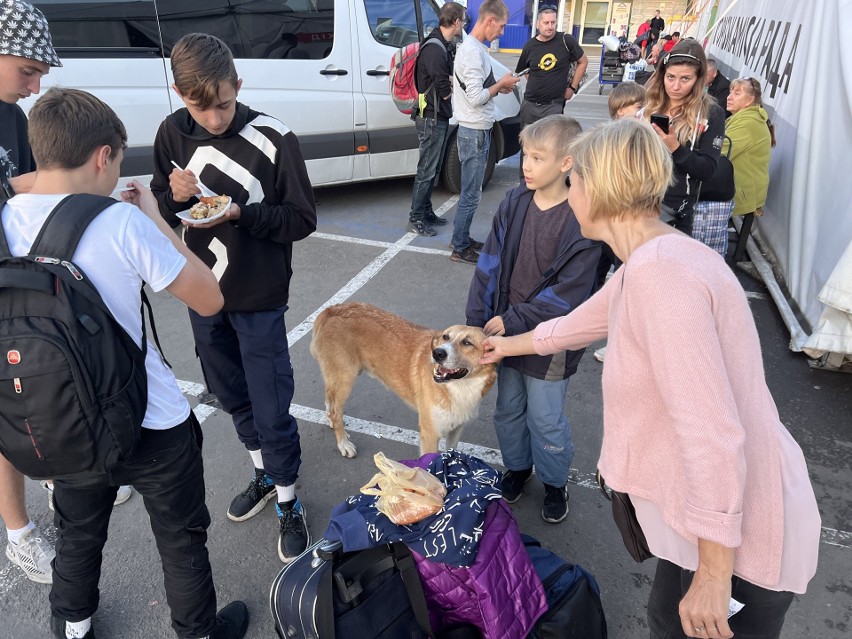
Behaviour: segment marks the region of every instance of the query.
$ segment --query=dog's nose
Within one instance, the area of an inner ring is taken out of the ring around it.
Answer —
[[[447,359],[447,352],[442,348],[437,348],[433,350],[432,355],[435,361],[440,363]]]

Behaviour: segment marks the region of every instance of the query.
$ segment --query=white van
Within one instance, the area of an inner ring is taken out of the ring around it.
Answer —
[[[412,120],[397,111],[388,91],[389,62],[395,50],[419,38],[413,0],[120,0],[98,1],[41,0],[32,3],[45,13],[63,67],[51,70],[42,85],[59,85],[89,90],[113,107],[127,127],[130,144],[121,175],[147,175],[152,173],[152,146],[159,123],[182,104],[170,88],[173,80],[167,58],[175,41],[189,32],[205,32],[218,36],[231,47],[243,85],[239,99],[257,110],[279,118],[298,135],[312,183],[319,186],[411,175],[416,171],[418,143]],[[497,96],[498,121],[494,126],[487,181],[497,160],[517,153],[520,97],[517,92]],[[460,191],[459,167],[454,132],[442,174],[446,186],[453,192]],[[420,0],[424,35],[438,24],[437,13],[441,0]],[[500,77],[507,69],[493,59],[495,76]]]

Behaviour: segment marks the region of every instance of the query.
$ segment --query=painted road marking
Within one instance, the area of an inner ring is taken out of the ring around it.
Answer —
[[[347,430],[372,436],[378,439],[386,439],[410,445],[416,449],[419,445],[419,432],[410,429],[348,416],[343,416]],[[478,445],[460,442],[457,448],[462,452],[476,456],[494,466],[502,466],[502,457],[499,450]],[[821,543],[841,548],[852,548],[852,532],[844,531],[822,526],[821,535]],[[300,420],[321,425],[328,426],[328,421],[324,411],[291,403],[290,414]],[[599,491],[595,473],[581,471],[575,468],[571,468],[568,480],[570,484]],[[206,391],[205,387],[199,384],[177,380],[186,395],[196,396]],[[201,423],[217,410],[209,405],[199,405],[194,410]],[[0,579],[0,594],[2,591],[2,579]]]

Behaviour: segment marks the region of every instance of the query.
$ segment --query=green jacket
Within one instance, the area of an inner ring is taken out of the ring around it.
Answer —
[[[768,126],[768,114],[761,106],[753,105],[742,110],[729,117],[726,122],[726,134],[730,139],[730,159],[733,165],[736,191],[733,215],[741,215],[751,213],[764,206],[768,190],[771,138]],[[728,149],[726,140],[722,150],[724,155]]]

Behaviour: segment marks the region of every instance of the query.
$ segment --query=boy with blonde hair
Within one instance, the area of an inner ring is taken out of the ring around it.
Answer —
[[[600,243],[585,239],[567,200],[569,188],[566,181],[573,164],[568,148],[582,130],[576,120],[562,115],[551,115],[529,125],[522,132],[524,184],[509,191],[499,208],[477,264],[469,293],[466,313],[468,325],[480,326],[490,335],[515,335],[527,332],[541,322],[570,312],[589,297],[595,285],[595,268],[600,255]],[[498,393],[494,422],[506,470],[502,479],[503,498],[511,504],[519,499],[534,467],[546,490],[542,513],[545,522],[558,523],[568,515],[567,482],[574,451],[569,421],[563,413],[569,377],[576,371],[583,350],[542,357],[535,355],[504,359],[498,370]]]

